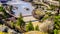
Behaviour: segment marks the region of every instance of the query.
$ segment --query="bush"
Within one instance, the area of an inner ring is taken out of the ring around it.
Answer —
[[[28,25],[26,27],[26,31],[33,31],[34,29],[32,22],[30,21]]]
[[[58,30],[60,30],[60,16],[58,15],[59,16],[55,16],[54,19],[54,34],[58,34]]]
[[[58,34],[58,30],[56,28],[54,31],[54,34]]]
[[[38,24],[35,28],[36,31],[39,31],[39,27]]]
[[[3,11],[4,10],[2,6],[0,6],[0,11]]]
[[[10,14],[7,14],[4,8],[2,7],[4,6],[0,6],[0,12],[3,12],[3,17],[4,19],[10,16],[8,15]]]
[[[17,25],[20,26],[24,26],[25,25],[25,21],[24,23],[22,15],[20,12],[20,16],[17,21]]]
[[[15,23],[11,21],[11,27],[14,27],[15,25]]]

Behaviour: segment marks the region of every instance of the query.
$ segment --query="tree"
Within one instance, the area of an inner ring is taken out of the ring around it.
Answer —
[[[39,31],[39,27],[38,24],[35,28],[36,31]]]
[[[33,31],[34,29],[33,25],[31,21],[29,21],[29,23],[26,27],[26,31]]]

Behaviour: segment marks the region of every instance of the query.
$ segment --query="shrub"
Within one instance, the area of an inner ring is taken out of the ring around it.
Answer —
[[[24,26],[25,25],[25,21],[24,23],[22,15],[20,12],[20,16],[17,20],[17,25],[22,26]]]
[[[32,22],[30,21],[28,25],[26,27],[26,31],[33,31],[34,29]]]
[[[36,31],[39,31],[39,27],[38,24],[35,28]]]
[[[4,10],[2,6],[0,6],[0,11],[3,11]]]

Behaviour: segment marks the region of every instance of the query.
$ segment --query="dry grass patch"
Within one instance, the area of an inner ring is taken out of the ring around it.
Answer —
[[[38,31],[30,31],[23,34],[49,34],[47,33],[46,33]]]

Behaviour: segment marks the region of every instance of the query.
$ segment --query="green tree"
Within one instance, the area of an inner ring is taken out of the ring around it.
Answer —
[[[34,29],[32,22],[30,21],[28,25],[27,23],[26,30],[27,31],[33,31]]]
[[[38,24],[35,28],[36,31],[39,31],[39,27]]]

